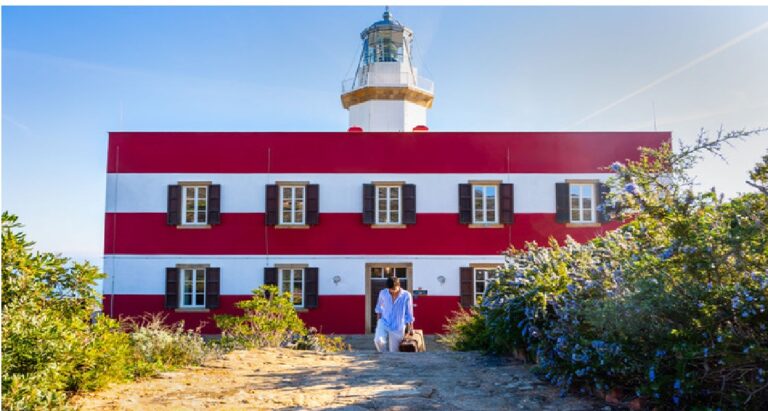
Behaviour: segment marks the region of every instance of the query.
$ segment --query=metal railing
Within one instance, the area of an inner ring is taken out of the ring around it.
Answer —
[[[434,94],[434,82],[424,77],[420,76],[415,77],[406,72],[402,72],[390,79],[379,79],[376,83],[377,86],[390,87],[400,87],[404,86],[413,87],[420,89],[431,94]],[[343,94],[369,85],[371,74],[369,73],[358,78],[356,77],[344,80],[341,85],[341,90]]]

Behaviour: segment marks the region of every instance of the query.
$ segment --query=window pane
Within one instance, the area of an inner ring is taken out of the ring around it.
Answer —
[[[204,301],[205,296],[204,295],[203,293],[198,293],[197,292],[196,297],[195,305],[199,305],[201,306],[205,304]]]
[[[302,283],[300,282],[294,282],[293,295],[293,301],[294,305],[301,305],[303,304],[302,291]]]
[[[479,293],[483,293],[485,290],[485,281],[479,281],[477,282],[476,283],[476,292]]]
[[[482,271],[480,270],[475,270],[475,280],[484,280],[484,276]]]
[[[390,218],[389,222],[392,223],[399,223],[399,217],[397,209],[393,209],[390,213]]]
[[[580,221],[579,214],[580,216],[579,210],[572,210],[571,213],[571,221]]]
[[[292,222],[296,223],[303,223],[304,221],[304,215],[303,211],[296,211],[295,216],[295,221]]]
[[[580,196],[580,186],[576,184],[571,184],[570,187],[570,196],[573,197],[575,196],[578,197]]]
[[[373,278],[381,278],[383,277],[383,273],[381,268],[379,267],[372,267],[371,270],[371,274]]]
[[[192,305],[192,294],[186,294],[185,292],[184,297],[183,305],[188,305],[186,306]]]
[[[570,206],[572,210],[580,208],[579,199],[578,197],[571,197],[571,206]]]
[[[390,190],[390,198],[393,199],[398,199],[399,197],[399,187],[390,187],[389,192]]]
[[[184,292],[186,293],[190,293],[192,292],[193,282],[193,270],[184,270]]]
[[[395,275],[399,278],[406,278],[407,274],[407,269],[404,267],[398,267],[393,271],[395,271]]]
[[[295,210],[298,211],[303,211],[304,209],[304,201],[303,199],[301,200],[296,200],[295,205]]]
[[[282,219],[284,223],[291,223],[291,216],[290,211],[284,211],[282,214]]]
[[[379,199],[386,199],[387,195],[387,188],[385,187],[377,187],[377,195]]]
[[[296,199],[303,199],[304,197],[304,187],[295,187],[295,195]]]
[[[386,223],[387,221],[387,213],[385,210],[381,210],[378,214],[378,221],[376,222],[382,223]]]
[[[197,270],[196,283],[196,292],[200,293],[204,293],[205,287],[205,280],[204,271],[202,270]]]
[[[188,200],[194,200],[195,194],[195,192],[194,187],[186,187],[185,190],[186,194],[185,195]]]
[[[583,221],[591,221],[592,219],[591,213],[591,209],[586,209],[584,210],[583,211]]]
[[[303,278],[303,270],[301,269],[296,269],[298,270],[294,270],[294,281],[296,281],[301,282]]]
[[[582,196],[586,198],[592,198],[593,185],[589,184],[583,184],[585,185],[581,185],[582,191]]]

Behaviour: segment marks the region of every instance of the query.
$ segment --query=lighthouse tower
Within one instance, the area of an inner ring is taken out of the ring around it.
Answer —
[[[349,127],[361,127],[365,131],[412,131],[426,126],[427,110],[432,106],[434,87],[432,82],[418,75],[417,68],[412,65],[412,50],[413,32],[393,18],[387,7],[383,15],[383,19],[373,24],[361,33],[363,43],[359,63],[354,77],[343,82],[341,99],[343,107],[349,111]]]

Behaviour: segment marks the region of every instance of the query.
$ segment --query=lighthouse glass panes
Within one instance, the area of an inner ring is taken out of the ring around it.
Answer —
[[[191,225],[198,224],[207,224],[207,196],[208,186],[183,186],[182,212],[183,220],[183,224],[187,224]]]
[[[472,201],[473,207],[473,223],[480,224],[493,224],[498,223],[498,204],[497,197],[498,185],[473,185],[472,189],[473,195]]]
[[[401,32],[394,32],[390,30],[382,30],[370,34],[367,43],[366,59],[368,64],[380,62],[398,62],[403,61],[403,37]]]
[[[590,223],[595,222],[594,191],[594,184],[576,184],[572,183],[569,185],[570,193],[570,221],[576,223]]]
[[[182,275],[182,281],[180,282],[181,292],[180,307],[195,308],[200,308],[205,307],[205,268],[187,268],[180,270]]]
[[[376,207],[375,211],[376,217],[376,224],[400,224],[401,220],[401,186],[392,186],[380,185],[376,187]]]
[[[280,186],[280,201],[281,207],[280,220],[280,224],[289,225],[300,225],[304,224],[305,218],[305,186],[301,185],[287,185],[283,186]]]
[[[495,276],[495,269],[485,269],[477,268],[474,270],[475,274],[475,282],[474,280],[475,287],[474,292],[475,300],[475,304],[480,304],[483,295],[486,289],[487,284],[488,280]]]
[[[287,292],[291,294],[294,306],[299,307],[303,307],[304,297],[304,270],[299,268],[284,268],[280,270],[280,292],[283,293]]]

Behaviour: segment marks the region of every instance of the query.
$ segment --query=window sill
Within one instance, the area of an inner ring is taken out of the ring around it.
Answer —
[[[601,223],[588,222],[590,223],[566,223],[566,227],[571,228],[592,228],[601,227]]]
[[[373,224],[372,226],[371,224],[371,228],[378,229],[403,229],[407,227],[405,224]]]
[[[473,224],[469,224],[469,228],[503,228],[504,226],[503,224],[495,223],[482,224],[475,223],[471,223]]]
[[[294,307],[296,312],[298,313],[302,313],[309,312],[309,310],[308,308],[298,307]]]
[[[210,312],[210,310],[206,308],[198,308],[190,307],[188,308],[177,308],[173,311],[180,313],[206,313]]]
[[[277,229],[309,229],[310,227],[309,225],[303,224],[279,224],[274,227]]]
[[[178,229],[209,229],[213,227],[209,224],[183,224],[175,226]]]

